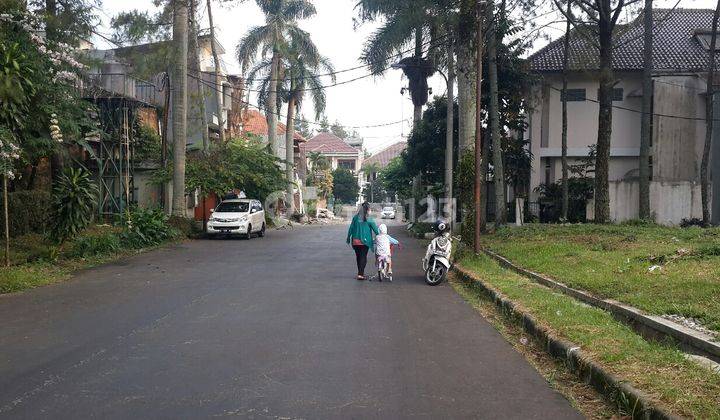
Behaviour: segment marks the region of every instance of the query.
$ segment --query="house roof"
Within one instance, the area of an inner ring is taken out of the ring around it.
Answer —
[[[706,70],[709,53],[700,43],[696,37],[697,32],[710,32],[713,14],[712,9],[654,9],[653,14],[655,26],[653,44],[653,71],[665,73],[702,71]],[[632,22],[617,29],[614,42],[616,46],[612,57],[614,70],[637,71],[643,69],[643,19],[642,14]],[[569,70],[576,71],[597,70],[599,66],[599,57],[598,48],[574,30],[571,35],[570,50],[568,61]],[[528,58],[531,71],[540,72],[562,72],[564,36],[549,44]]]
[[[266,118],[263,114],[256,110],[247,110],[244,114],[242,122],[243,131],[252,134],[260,136],[268,136],[268,126]],[[294,130],[293,137],[296,142],[303,143],[308,141],[298,132]],[[278,126],[277,131],[278,135],[284,135],[286,132],[286,125],[282,123],[278,122]]]
[[[376,164],[381,168],[385,168],[389,163],[392,159],[398,156],[405,150],[407,146],[407,142],[403,141],[400,141],[374,154],[365,160],[365,166],[369,165]]]
[[[324,154],[352,154],[357,155],[359,150],[349,145],[340,138],[330,132],[319,133],[302,146],[307,153],[314,152],[318,152]]]

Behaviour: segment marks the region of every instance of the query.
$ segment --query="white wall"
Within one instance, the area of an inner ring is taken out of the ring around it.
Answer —
[[[650,204],[655,222],[667,225],[678,225],[683,219],[696,218],[702,218],[701,192],[699,183],[685,181],[675,182],[652,181],[650,185]],[[609,183],[609,191],[611,212],[610,217],[613,222],[620,222],[639,218],[639,184],[637,180],[631,181],[613,181]],[[593,203],[588,203],[588,218],[592,218]]]

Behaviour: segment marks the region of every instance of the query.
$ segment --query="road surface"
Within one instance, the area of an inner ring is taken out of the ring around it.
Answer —
[[[360,282],[354,279],[354,254],[344,243],[346,226],[296,228],[291,231],[271,231],[264,239],[191,241],[79,273],[70,281],[14,295],[0,296],[0,418],[203,418],[221,416],[248,418],[581,418],[578,412],[559,394],[485,321],[448,286],[426,287],[419,266],[423,243],[405,236],[397,226],[390,230],[406,245],[396,256],[394,283]]]

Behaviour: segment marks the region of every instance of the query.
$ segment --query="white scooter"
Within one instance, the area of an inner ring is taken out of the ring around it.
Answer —
[[[424,258],[422,262],[425,273],[425,280],[428,285],[435,286],[440,284],[445,278],[451,266],[450,258],[452,245],[452,241],[446,222],[438,222],[436,226],[437,235],[429,244]]]

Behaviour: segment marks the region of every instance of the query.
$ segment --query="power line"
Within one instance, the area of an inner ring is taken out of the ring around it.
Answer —
[[[342,125],[341,127],[348,129],[376,128],[389,126],[404,123],[410,121],[408,119],[401,120],[390,122],[371,125],[353,126],[348,126]],[[281,118],[286,118],[286,115],[271,111],[265,110],[261,107],[250,102],[246,101],[234,94],[229,95],[232,99],[261,111],[274,115]],[[203,84],[219,94],[223,94],[222,90],[217,88],[213,83],[204,80],[188,73],[188,76],[197,79]],[[323,125],[322,123],[318,122],[295,118],[294,121],[302,122],[319,126]]]
[[[667,114],[663,114],[652,112],[651,115],[653,116],[679,119],[695,121],[708,121],[703,117],[691,117],[676,115]],[[624,110],[641,114],[645,113],[641,110],[634,109],[612,104],[611,106],[614,108]],[[591,99],[589,98],[585,98],[585,101],[587,101],[600,104],[598,100]],[[562,93],[562,89],[551,86],[551,90],[552,89]],[[712,121],[720,121],[720,119],[715,119]]]

